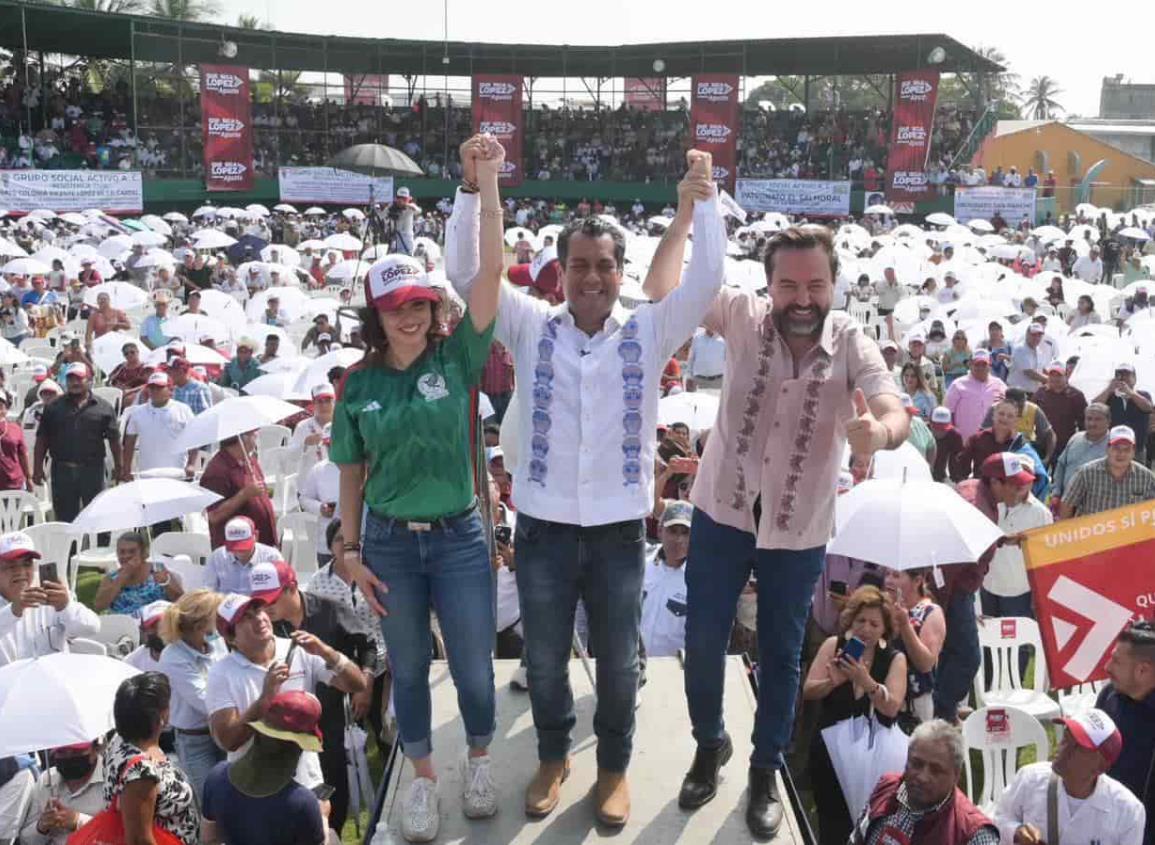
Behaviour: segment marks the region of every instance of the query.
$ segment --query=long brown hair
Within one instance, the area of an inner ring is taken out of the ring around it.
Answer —
[[[388,343],[385,331],[377,310],[372,307],[361,307],[356,311],[362,327],[361,335],[365,345],[365,352],[361,362],[362,365],[385,366]],[[444,337],[441,326],[441,303],[430,302],[431,324],[426,337],[430,345],[442,341]]]

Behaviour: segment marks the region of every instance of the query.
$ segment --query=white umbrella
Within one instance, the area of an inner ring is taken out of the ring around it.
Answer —
[[[182,357],[194,366],[223,366],[228,363],[228,359],[216,350],[198,343],[184,343]],[[165,364],[167,360],[167,347],[159,347],[148,354],[143,361],[146,365],[155,367]]]
[[[230,331],[242,329],[247,323],[242,305],[232,295],[213,289],[201,290],[201,300],[200,309],[205,315],[226,325]]]
[[[907,762],[908,739],[897,725],[883,726],[870,717],[856,716],[849,719],[844,719],[820,732],[829,753],[830,760],[852,818],[858,818],[868,801],[879,779],[886,774],[903,771]]]
[[[291,373],[294,379],[306,369],[312,359],[301,356],[289,357],[279,356],[258,366],[264,373]]]
[[[167,239],[164,234],[150,229],[143,231],[136,231],[130,236],[134,245],[142,245],[148,247],[158,247],[167,244]]]
[[[273,264],[280,264],[293,267],[300,266],[300,256],[297,250],[284,244],[269,244],[260,251],[260,256],[263,261]]]
[[[287,402],[269,396],[243,396],[228,398],[200,414],[187,426],[176,444],[176,448],[183,450],[196,448],[255,430],[265,425],[277,423],[286,418],[301,412],[300,408]]]
[[[176,259],[171,253],[166,250],[158,248],[151,248],[137,261],[135,268],[150,267],[167,267],[171,268],[175,267]]]
[[[132,248],[132,241],[129,235],[119,234],[108,237],[99,244],[98,251],[100,255],[111,260]]]
[[[507,246],[514,248],[518,242],[524,239],[528,242],[535,251],[540,248],[540,242],[531,230],[525,227],[520,227],[516,226],[506,230],[504,236],[504,240]]]
[[[272,296],[278,296],[280,309],[284,311],[289,321],[293,321],[304,308],[306,303],[309,298],[306,292],[297,287],[278,286],[269,288],[260,292],[250,299],[246,305],[245,312],[247,319],[252,322],[259,322],[267,307],[268,299]]]
[[[170,337],[176,337],[193,344],[199,344],[203,338],[210,337],[216,342],[221,343],[228,341],[230,334],[230,328],[221,321],[203,314],[190,314],[186,313],[164,321],[162,328],[163,333]]]
[[[654,226],[664,229],[668,228],[672,222],[672,218],[659,215],[657,216],[652,216],[647,219],[647,225]]]
[[[364,351],[358,348],[346,347],[331,351],[312,360],[304,371],[298,374],[292,388],[293,392],[310,395],[312,387],[328,382],[328,372],[333,368],[338,366],[347,368],[360,361],[364,355]]]
[[[315,206],[306,209],[304,213],[305,216],[325,216],[327,213],[325,209]]]
[[[367,248],[361,253],[361,258],[365,261],[373,262],[384,258],[390,254],[389,244],[377,244]]]
[[[97,367],[105,374],[109,374],[125,360],[122,351],[125,344],[131,342],[135,343],[143,354],[146,349],[137,336],[124,332],[113,331],[105,334],[93,341],[92,350],[92,358]]]
[[[354,208],[346,208],[340,213],[347,219],[360,221],[365,219],[365,215],[361,210]]]
[[[719,397],[715,394],[698,391],[694,392],[684,392],[660,398],[658,405],[658,422],[667,426],[676,423],[683,423],[693,430],[698,431],[712,428],[716,420],[720,403]]]
[[[337,233],[324,238],[324,243],[325,247],[342,251],[360,251],[363,247],[362,241],[347,233]]]
[[[112,308],[124,310],[141,307],[147,303],[148,295],[146,291],[130,283],[113,281],[101,283],[85,290],[84,303],[90,306],[96,306],[98,297],[102,294],[108,294]]]
[[[257,203],[251,203],[244,208],[251,214],[266,217],[270,215],[269,209],[264,205]]]
[[[926,222],[938,226],[952,226],[957,222],[953,216],[944,212],[935,212],[926,216]]]
[[[82,214],[75,212],[67,212],[59,216],[61,220],[74,226],[84,226],[90,221]]]
[[[46,275],[51,272],[51,267],[41,261],[31,258],[18,258],[10,261],[0,267],[0,273],[24,276]]]
[[[169,478],[146,478],[136,480],[105,490],[93,499],[75,518],[68,529],[72,533],[93,533],[99,531],[129,530],[175,519],[200,511],[221,500],[221,495],[191,483]]]
[[[165,219],[156,215],[149,214],[141,216],[140,222],[147,226],[153,231],[165,236],[170,236],[172,233],[172,227]]]
[[[273,210],[283,213],[289,213],[294,214],[298,213],[297,209],[293,205],[286,203],[279,203],[273,207]]]
[[[297,249],[300,253],[310,249],[315,253],[319,253],[325,251],[330,248],[326,245],[325,241],[313,238],[303,241],[298,244]]]
[[[198,249],[220,249],[229,247],[233,245],[237,242],[234,238],[220,231],[212,229],[202,229],[194,233],[192,237],[193,245]]]
[[[23,248],[7,239],[0,238],[0,257],[27,257],[27,252]]]
[[[42,247],[32,254],[31,258],[50,266],[56,260],[75,263],[75,257],[65,250],[59,247],[52,245]]]
[[[133,665],[102,655],[87,655],[58,652],[40,657],[13,661],[0,669],[0,720],[6,726],[0,737],[0,756],[10,756],[95,740],[113,728],[113,705],[117,689],[125,679],[140,673]]]
[[[188,223],[188,219],[183,213],[173,211],[175,212],[169,212],[163,215],[162,219],[170,222],[181,223]]]
[[[894,215],[893,210],[888,206],[884,204],[875,204],[864,208],[864,214],[870,214],[892,216]]]
[[[6,339],[0,338],[0,366],[8,367],[28,361],[29,357],[16,346]]]
[[[192,215],[193,218],[202,217],[202,216],[209,217],[216,216],[218,209],[210,205],[206,205],[197,208]]]
[[[864,481],[836,501],[836,535],[828,549],[828,553],[841,554],[898,569],[912,569],[952,563],[975,562],[1003,533],[995,524],[948,486],[936,482],[889,480]]]
[[[268,396],[289,401],[296,400],[309,400],[312,395],[308,392],[294,390],[294,384],[297,378],[297,373],[292,371],[267,373],[256,378],[247,384],[244,388],[245,393],[250,396]]]
[[[994,232],[994,227],[989,221],[979,218],[968,220],[967,227],[976,232],[990,233]]]
[[[910,481],[933,481],[930,467],[922,453],[907,440],[896,449],[876,452],[873,457],[870,477],[876,479],[894,479]]]
[[[1123,237],[1137,240],[1146,241],[1151,239],[1150,235],[1144,230],[1136,227],[1127,227],[1118,231],[1117,235]]]
[[[332,282],[349,283],[359,276],[367,273],[371,265],[364,259],[347,259],[339,262],[331,267],[326,274],[326,280]]]

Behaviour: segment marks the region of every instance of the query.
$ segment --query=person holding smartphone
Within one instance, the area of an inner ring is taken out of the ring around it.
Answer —
[[[176,601],[184,592],[180,577],[167,569],[162,562],[149,560],[149,545],[145,533],[132,531],[121,535],[117,542],[118,568],[105,573],[102,577],[93,600],[93,608],[98,612],[108,612],[131,615],[153,602],[161,600]]]
[[[803,685],[803,699],[820,702],[819,722],[810,744],[809,768],[819,823],[819,845],[845,845],[850,836],[853,821],[851,813],[857,814],[861,808],[848,808],[822,735],[822,730],[847,719],[872,713],[882,727],[892,725],[905,702],[907,679],[907,659],[890,645],[894,636],[892,600],[888,594],[872,586],[865,586],[851,593],[841,614],[838,635],[828,638],[819,649]]]

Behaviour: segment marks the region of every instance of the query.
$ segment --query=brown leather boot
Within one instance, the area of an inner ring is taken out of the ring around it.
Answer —
[[[525,794],[525,811],[527,816],[534,818],[541,818],[550,814],[556,807],[560,799],[560,787],[570,774],[572,761],[568,757],[562,761],[541,761],[535,775],[528,785]]]
[[[602,824],[611,827],[621,827],[627,822],[630,812],[630,801],[628,785],[624,772],[610,772],[599,768],[595,791],[595,803],[597,820]]]

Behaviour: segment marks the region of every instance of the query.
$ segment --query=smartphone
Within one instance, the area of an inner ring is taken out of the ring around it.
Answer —
[[[56,563],[44,563],[39,565],[39,580],[41,585],[49,582],[61,584]]]
[[[291,671],[294,654],[298,647],[298,644],[296,640],[292,640],[285,659],[285,664]]]
[[[512,538],[512,528],[507,525],[500,525],[495,527],[494,535],[497,542],[504,545],[510,545]]]
[[[326,801],[330,799],[335,792],[335,787],[328,784],[321,783],[312,788],[312,790],[318,801]]]
[[[848,592],[848,586],[846,582],[834,580],[830,582],[829,593],[841,596],[846,596]]]
[[[865,643],[857,637],[850,637],[840,654],[840,658],[849,658],[860,661],[865,651]]]

